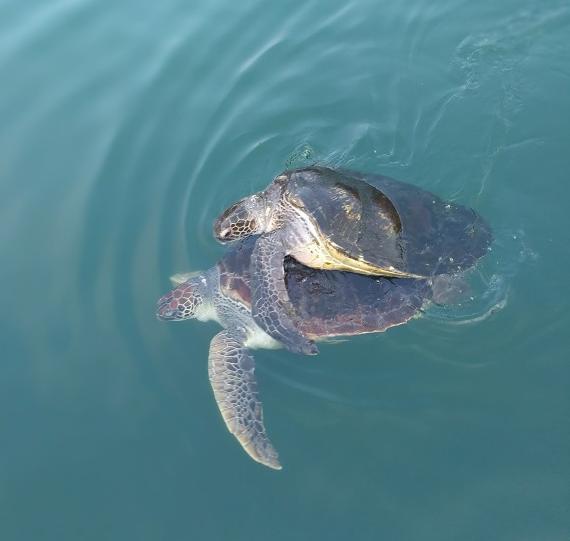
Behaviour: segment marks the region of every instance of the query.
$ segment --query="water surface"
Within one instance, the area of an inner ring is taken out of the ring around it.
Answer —
[[[349,539],[362,540],[567,540],[570,534],[569,329],[569,230],[570,6],[562,1],[453,2],[449,0],[390,2],[372,0],[283,2],[181,1],[0,1],[0,301],[0,537],[6,540]],[[225,429],[210,392],[206,364],[208,344],[218,327],[194,322],[167,324],[154,319],[155,300],[168,288],[170,274],[211,267],[224,251],[211,236],[212,219],[233,200],[263,187],[283,168],[313,160],[391,175],[477,209],[494,226],[496,242],[474,277],[476,298],[455,310],[433,310],[421,319],[386,333],[321,347],[321,356],[303,359],[283,351],[258,351],[257,371],[269,430],[285,469],[273,472],[249,460]]]

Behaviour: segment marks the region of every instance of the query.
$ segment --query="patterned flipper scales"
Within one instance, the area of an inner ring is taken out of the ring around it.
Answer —
[[[211,342],[208,365],[210,382],[220,411],[228,429],[238,440],[244,449],[254,460],[274,469],[281,469],[277,452],[268,437],[263,422],[263,415],[262,404],[259,398],[254,371],[255,367],[253,357],[243,343],[243,338],[240,333],[225,330],[215,335]]]
[[[285,283],[283,243],[281,230],[275,230],[258,238],[252,254],[251,265],[252,315],[258,325],[269,335],[280,342],[290,351],[307,355],[313,355],[319,353],[316,345],[298,330],[300,324],[298,316],[289,298]]]

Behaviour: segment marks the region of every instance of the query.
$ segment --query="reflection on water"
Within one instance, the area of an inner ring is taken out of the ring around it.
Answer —
[[[567,174],[569,168],[566,119],[570,117],[568,31],[570,8],[560,0],[490,3],[337,1],[284,3],[240,2],[26,1],[0,2],[0,250],[1,254],[0,377],[2,452],[0,458],[0,536],[4,539],[259,539],[322,538],[326,538],[453,539],[566,539],[569,528],[565,515],[568,442],[566,431],[568,323]],[[207,382],[206,359],[214,325],[161,325],[154,317],[154,303],[173,273],[210,268],[224,251],[211,237],[212,220],[229,203],[266,185],[280,170],[314,161],[389,175],[477,209],[491,224],[496,235],[492,250],[468,280],[473,298],[446,308],[432,306],[421,318],[383,334],[324,346],[316,359],[297,358],[283,351],[258,353],[258,371],[266,415],[287,468],[276,477],[249,463],[224,432]]]

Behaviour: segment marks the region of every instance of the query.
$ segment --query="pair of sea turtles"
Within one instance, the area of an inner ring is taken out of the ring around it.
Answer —
[[[216,400],[227,426],[252,458],[272,468],[280,469],[277,453],[267,436],[254,371],[253,348],[285,347],[294,352],[313,354],[317,352],[314,342],[334,337],[379,332],[404,323],[419,313],[423,306],[432,300],[434,283],[442,276],[458,274],[469,268],[486,253],[492,237],[489,227],[473,209],[445,201],[417,187],[385,177],[316,166],[285,171],[263,191],[238,201],[220,216],[214,226],[215,236],[222,241],[237,240],[216,266],[203,273],[173,277],[176,288],[158,301],[157,316],[166,320],[216,320],[225,328],[211,340],[209,356],[209,376]]]

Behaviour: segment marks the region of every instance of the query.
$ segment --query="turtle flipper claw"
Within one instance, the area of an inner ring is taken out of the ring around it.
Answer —
[[[280,326],[275,326],[275,320],[263,321],[269,325],[270,325],[271,333],[268,332],[272,337],[279,341],[291,352],[304,355],[318,355],[318,348],[314,342],[295,330],[291,331],[282,325]],[[281,324],[280,319],[276,324]]]
[[[301,323],[289,298],[285,283],[284,261],[285,253],[281,230],[275,230],[258,238],[252,254],[251,269],[252,315],[257,324],[270,336],[284,345],[289,351],[306,355],[314,355],[318,353],[317,345],[299,330]]]

